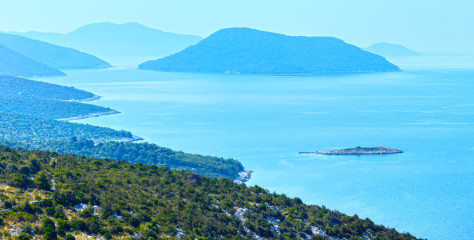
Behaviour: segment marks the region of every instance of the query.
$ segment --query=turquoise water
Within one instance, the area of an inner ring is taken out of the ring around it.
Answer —
[[[124,68],[83,71],[68,71],[69,77],[39,79],[91,91],[104,97],[93,104],[110,107],[123,112],[120,114],[82,120],[78,122],[129,130],[151,142],[182,151],[239,159],[246,168],[255,171],[249,184],[257,184],[272,191],[300,197],[304,202],[321,205],[347,213],[371,218],[374,222],[429,239],[471,239],[474,229],[474,65],[459,58],[463,65],[442,59],[431,59],[434,64],[414,59],[402,60],[405,72],[350,75],[332,75],[312,77],[230,75],[147,72]],[[356,146],[386,146],[404,150],[403,154],[379,156],[342,156],[298,155],[300,151],[321,151]]]

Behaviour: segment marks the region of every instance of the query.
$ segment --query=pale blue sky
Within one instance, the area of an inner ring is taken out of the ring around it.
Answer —
[[[171,0],[167,1],[155,0],[7,0],[1,2],[0,15],[0,31],[26,31],[33,30],[55,32],[69,32],[82,25],[90,23],[106,21],[118,23],[135,22],[166,31],[199,35],[204,37],[219,29],[226,27],[249,27],[292,35],[323,36],[334,36],[356,45],[364,47],[373,43],[383,41],[402,44],[421,52],[462,53],[474,54],[474,0],[313,0]]]

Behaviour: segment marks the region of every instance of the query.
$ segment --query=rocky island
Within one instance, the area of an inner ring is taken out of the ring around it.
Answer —
[[[333,155],[371,155],[390,154],[403,153],[403,151],[397,149],[379,146],[380,147],[363,147],[357,146],[359,147],[352,148],[348,148],[344,149],[327,151],[321,152],[315,151],[317,152],[300,152],[300,154],[312,154]]]

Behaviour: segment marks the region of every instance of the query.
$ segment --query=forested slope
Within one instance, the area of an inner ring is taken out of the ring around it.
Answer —
[[[356,216],[350,216],[318,206],[305,204],[299,199],[288,198],[284,195],[272,194],[258,186],[252,187],[234,184],[231,180],[225,179],[208,178],[188,172],[172,171],[162,167],[129,163],[124,161],[100,160],[47,152],[16,150],[0,146],[0,181],[4,184],[0,193],[1,202],[0,221],[3,239],[11,239],[13,234],[21,234],[24,239],[29,239],[33,233],[43,239],[55,239],[59,238],[74,239],[78,237],[101,236],[107,239],[118,238],[157,239],[252,239],[259,237],[269,239],[417,239],[409,234],[401,234],[394,230],[375,224],[368,219],[361,219]]]

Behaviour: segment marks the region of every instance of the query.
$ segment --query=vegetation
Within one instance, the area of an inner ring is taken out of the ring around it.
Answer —
[[[93,94],[72,88],[11,77],[0,77],[0,90],[4,93],[0,98],[0,130],[1,142],[11,147],[29,149],[38,149],[98,158],[106,158],[162,166],[172,169],[192,171],[210,177],[225,177],[233,179],[237,177],[239,172],[244,170],[242,165],[237,160],[189,154],[174,151],[151,144],[145,143],[137,144],[133,143],[109,142],[119,140],[132,140],[137,139],[129,132],[116,130],[84,124],[79,124],[60,121],[54,119],[68,118],[98,113],[114,112],[113,109],[63,100],[93,98]]]
[[[40,99],[63,100],[69,101],[76,100],[82,100],[94,98],[97,98],[97,96],[89,92],[82,90],[76,89],[73,87],[67,87],[43,82],[8,76],[0,76],[0,89],[2,96],[7,97],[21,96],[24,97],[32,97]]]
[[[0,75],[23,76],[59,76],[64,75],[64,73],[54,68],[33,60],[0,44]]]
[[[57,119],[72,118],[80,116],[86,116],[95,114],[118,113],[118,112],[111,109],[94,105],[75,102],[70,102],[46,99],[40,99],[31,97],[15,96],[6,96],[0,95],[0,112],[32,116],[44,119]]]
[[[145,70],[191,72],[241,73],[250,74],[310,74],[333,73],[371,72],[401,71],[398,67],[392,64],[382,57],[362,50],[355,46],[346,43],[339,39],[327,37],[294,37],[268,32],[245,28],[231,28],[218,31],[195,45],[173,55],[141,64],[139,68]]]
[[[0,33],[0,44],[1,44],[33,60],[58,69],[77,69],[100,68],[110,67],[110,64],[96,57],[86,53],[81,52],[75,49],[62,47],[48,43],[36,40],[21,36],[4,33]]]
[[[2,239],[29,239],[33,234],[36,239],[76,239],[84,235],[109,239],[254,239],[257,235],[266,239],[327,239],[331,238],[360,239],[367,237],[374,239],[417,239],[409,234],[403,234],[380,225],[375,225],[370,219],[361,219],[356,215],[350,216],[318,206],[304,204],[299,198],[295,199],[269,192],[257,186],[253,187],[235,184],[230,180],[203,177],[193,173],[169,170],[162,167],[129,163],[124,161],[100,160],[48,152],[17,150],[0,146],[0,181],[6,189],[0,191],[1,205],[0,219]],[[35,201],[27,197],[34,195]]]
[[[79,138],[91,139],[95,141],[107,141],[133,137],[131,132],[121,131],[84,124],[79,124],[52,120],[54,119],[74,117],[83,115],[107,113],[113,111],[113,109],[80,103],[70,101],[97,98],[94,94],[82,90],[78,90],[74,88],[61,86],[14,77],[0,76],[0,90],[2,94],[0,97],[0,135],[3,139],[20,141],[29,140],[35,141],[44,140],[65,140],[75,136]]]
[[[397,149],[379,146],[380,147],[361,147],[359,146],[355,148],[349,148],[345,149],[328,151],[322,152],[316,152],[317,154],[330,155],[363,155],[384,154],[390,154],[403,153],[403,151]]]
[[[237,160],[191,154],[175,151],[152,144],[148,143],[110,142],[95,143],[91,140],[73,138],[69,141],[10,141],[0,140],[0,143],[11,147],[27,149],[31,150],[38,149],[45,151],[52,151],[62,153],[75,154],[79,156],[84,156],[104,159],[105,158],[117,160],[124,160],[133,163],[141,163],[166,167],[170,169],[191,171],[209,177],[226,177],[234,180],[244,169],[241,163]]]
[[[22,141],[27,140],[35,141],[48,140],[66,140],[71,138],[71,136],[75,136],[79,138],[92,139],[97,142],[104,141],[116,140],[133,137],[131,133],[126,131],[119,131],[109,128],[93,126],[94,125],[72,123],[59,121],[44,119],[23,115],[4,113],[0,112],[0,135],[3,139],[10,140],[18,140]]]

